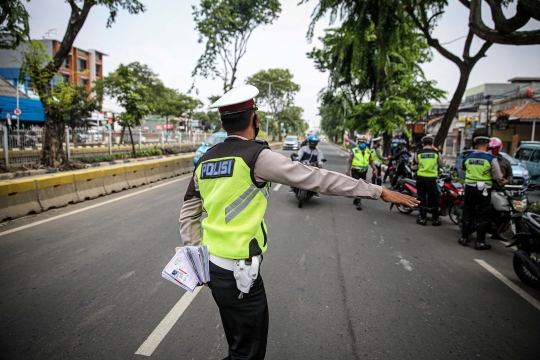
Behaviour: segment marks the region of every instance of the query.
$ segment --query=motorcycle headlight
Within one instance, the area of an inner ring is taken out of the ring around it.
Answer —
[[[200,158],[200,157],[204,156],[202,155],[204,154],[198,151],[195,153],[195,156]]]
[[[512,205],[515,211],[519,213],[522,213],[526,211],[527,207],[527,199],[522,199],[524,200],[512,200]]]

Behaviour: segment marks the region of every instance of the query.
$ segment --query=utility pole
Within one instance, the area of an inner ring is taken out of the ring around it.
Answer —
[[[270,82],[261,80],[257,80],[260,82],[269,84],[268,85],[268,113],[270,113],[271,112],[270,103],[271,87],[273,83],[276,83],[281,82],[287,80],[285,79],[280,79],[282,80],[278,80]],[[268,138],[268,129],[269,119],[267,115],[266,130],[266,135]]]

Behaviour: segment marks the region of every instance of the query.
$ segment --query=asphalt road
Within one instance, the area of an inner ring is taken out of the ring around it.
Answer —
[[[301,210],[288,187],[273,184],[266,219],[269,230],[269,247],[261,270],[269,300],[270,320],[267,359],[540,359],[540,292],[522,285],[512,270],[512,251],[497,241],[492,241],[493,250],[481,252],[458,246],[459,229],[446,218],[440,228],[417,226],[414,215],[400,214],[381,201],[364,200],[364,211],[356,211],[351,199],[324,196],[308,201]],[[219,359],[227,356],[227,346],[217,309],[209,289],[202,288],[178,319],[179,311],[189,297],[183,290],[161,278],[161,270],[172,256],[174,247],[179,245],[178,216],[189,177],[184,176],[11,222],[0,230],[0,355],[4,359]],[[330,170],[345,172],[347,154],[327,144],[321,144]],[[476,260],[482,260],[514,285],[517,292],[491,273]],[[159,332],[154,330],[168,324],[171,330]],[[144,343],[147,355],[136,354]]]

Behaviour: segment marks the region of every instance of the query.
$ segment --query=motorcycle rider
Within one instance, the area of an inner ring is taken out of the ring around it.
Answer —
[[[391,156],[385,157],[382,155],[380,141],[382,137],[377,137],[372,140],[373,142],[373,147],[371,150],[371,155],[373,159],[373,162],[377,170],[377,177],[374,172],[372,178],[372,183],[381,186],[382,182],[381,178],[382,172],[382,162],[391,159]]]
[[[316,163],[319,168],[322,168],[323,162],[322,164],[323,155],[322,151],[316,147],[320,141],[317,135],[313,134],[307,138],[308,144],[300,148],[298,152],[298,159],[302,164],[305,160],[309,163]]]
[[[493,184],[493,189],[496,190],[504,188],[505,185],[512,183],[513,177],[512,167],[510,162],[500,154],[500,150],[502,149],[503,145],[501,140],[496,137],[491,137],[489,145],[489,153],[498,159],[499,165],[501,171],[502,177],[499,181]],[[491,237],[492,239],[499,240],[506,240],[495,230]],[[492,212],[496,210],[492,208]]]
[[[389,149],[389,158],[390,160],[386,171],[384,175],[383,182],[384,184],[389,175],[391,166],[394,165],[394,170],[395,168],[395,150],[397,149],[398,143],[398,139],[394,138],[391,143],[391,145]]]
[[[348,169],[346,173],[347,176],[351,176],[355,179],[363,179],[365,182],[367,175],[368,167],[371,167],[375,176],[377,176],[377,169],[373,163],[373,159],[370,151],[367,147],[367,136],[358,134],[357,139],[358,146],[351,149],[348,161]],[[362,210],[361,198],[355,198],[354,202],[357,210]]]
[[[476,150],[469,154],[464,160],[461,167],[466,171],[465,186],[465,192],[463,208],[462,229],[462,237],[457,241],[461,246],[467,246],[468,242],[470,221],[476,216],[477,221],[477,238],[475,246],[475,250],[488,250],[492,246],[485,244],[485,236],[489,223],[489,213],[491,206],[491,188],[494,181],[498,181],[502,176],[497,158],[487,153],[489,146],[490,139],[482,129],[477,129],[473,135],[473,143]]]
[[[393,189],[396,187],[398,178],[402,174],[404,170],[404,166],[400,161],[402,156],[406,154],[410,154],[408,152],[407,146],[406,148],[407,143],[404,139],[400,139],[399,141],[398,139],[398,144],[397,148],[392,156],[396,161],[396,171],[391,183],[391,188]]]
[[[421,225],[425,226],[427,222],[426,217],[426,207],[430,206],[432,210],[432,226],[440,226],[441,222],[439,219],[439,193],[437,183],[437,178],[440,168],[444,167],[442,159],[438,151],[433,149],[433,137],[429,136],[425,136],[421,140],[423,148],[417,152],[413,164],[413,168],[417,167],[417,176],[416,180],[418,197],[420,201],[419,212],[418,218],[416,222]]]

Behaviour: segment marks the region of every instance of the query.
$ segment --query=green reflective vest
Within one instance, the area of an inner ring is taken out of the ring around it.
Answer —
[[[371,149],[371,153],[372,159],[374,162],[377,162],[382,164],[382,160],[377,156],[377,147],[376,149],[375,147]]]
[[[418,152],[417,157],[418,166],[417,175],[418,176],[429,178],[435,178],[438,176],[438,172],[439,164],[438,166],[439,154],[437,151],[430,149],[423,149]]]
[[[224,142],[217,145],[208,151],[200,160],[195,170],[204,211],[209,215],[202,221],[203,235],[202,245],[208,245],[210,254],[229,259],[244,259],[264,253],[267,248],[267,229],[264,219],[269,193],[269,183],[259,183],[252,177],[254,164],[260,152],[269,146],[253,141],[229,138]]]
[[[365,171],[368,167],[370,162],[371,154],[369,150],[367,149],[366,148],[362,154],[362,150],[358,147],[356,147],[352,149],[353,155],[352,164],[352,168],[356,170],[360,170]]]
[[[482,152],[472,152],[464,161],[464,166],[466,170],[466,175],[465,182],[468,183],[484,182],[490,185],[492,184],[492,168],[491,164],[494,158],[494,157],[486,153]]]

